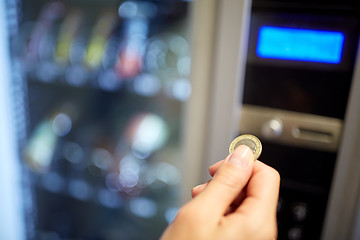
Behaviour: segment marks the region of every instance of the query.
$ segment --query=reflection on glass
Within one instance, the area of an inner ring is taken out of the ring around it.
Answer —
[[[49,169],[55,149],[57,141],[57,137],[53,131],[51,127],[50,122],[45,120],[38,125],[34,132],[29,140],[24,152],[27,162],[34,171],[41,172],[45,172]]]
[[[136,116],[132,119],[127,131],[127,136],[132,148],[134,155],[135,155],[141,158],[145,158],[149,156],[152,152],[162,147],[168,137],[168,133],[166,125],[163,119],[158,116],[154,114],[146,113],[141,113]]]

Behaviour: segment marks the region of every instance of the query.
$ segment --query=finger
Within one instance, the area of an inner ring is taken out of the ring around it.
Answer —
[[[214,176],[216,172],[223,163],[226,160],[223,160],[219,161],[210,166],[208,169],[209,172],[212,177]],[[193,198],[199,194],[200,192],[204,190],[208,182],[204,184],[201,184],[195,187],[191,190],[192,192],[192,198]],[[240,201],[236,200],[234,201],[238,202]]]
[[[209,181],[203,184],[201,184],[191,189],[192,198],[196,197],[199,193],[203,191],[207,185],[208,182],[212,180],[209,180]],[[221,160],[212,165],[208,168],[210,175],[213,177],[216,172],[221,165],[224,161],[225,160]]]
[[[245,197],[246,195],[246,188],[246,186],[235,199],[232,203],[231,205],[233,205],[234,209],[235,210],[241,203]],[[191,191],[192,198],[194,198],[202,192],[206,187],[208,183],[207,181],[206,183],[198,185],[199,186],[194,187]],[[211,181],[210,179],[209,181]]]
[[[216,172],[225,160],[221,160],[210,166],[208,169],[209,172],[212,177],[214,176]],[[198,195],[198,194],[204,190],[208,182],[207,183],[201,184],[191,189],[193,190],[191,190],[192,198],[193,198]],[[210,179],[209,181],[211,181]]]
[[[280,176],[278,172],[274,169],[267,165],[257,160],[254,164],[253,172],[247,186],[246,197],[242,203],[236,211],[241,213],[245,213],[248,216],[252,215],[255,218],[262,216],[276,216],[276,211],[279,193],[280,181]]]
[[[249,147],[243,145],[238,147],[237,147],[233,153],[227,157],[214,176],[211,182],[209,182],[204,190],[194,199],[193,204],[197,204],[197,208],[202,208],[211,209],[211,213],[215,216],[223,216],[230,205],[236,198],[247,183],[252,172],[253,164],[254,166],[253,153]]]
[[[222,161],[219,161],[209,167],[208,170],[211,176],[213,177],[214,175],[218,169],[222,164],[225,160],[220,160]]]
[[[237,209],[244,199],[245,199],[246,195],[246,186],[235,199],[231,204],[227,210],[224,215],[226,216],[227,215],[232,213],[237,210]]]
[[[201,184],[195,187],[191,190],[192,198],[194,198],[205,189],[208,183],[209,182],[205,182],[207,183]]]

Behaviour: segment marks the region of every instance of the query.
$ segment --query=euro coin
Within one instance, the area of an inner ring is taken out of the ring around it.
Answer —
[[[254,160],[258,159],[262,151],[262,145],[260,141],[256,136],[248,134],[244,134],[234,139],[231,143],[229,149],[229,153],[232,153],[237,147],[241,145],[245,145],[249,147],[252,151],[254,156]]]

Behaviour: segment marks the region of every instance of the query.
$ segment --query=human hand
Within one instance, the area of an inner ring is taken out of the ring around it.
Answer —
[[[195,187],[192,191],[193,200],[184,205],[179,211],[175,219],[168,227],[162,235],[162,240],[177,240],[184,239],[188,240],[217,239],[225,240],[230,239],[257,239],[261,240],[277,238],[276,212],[279,190],[280,178],[278,172],[272,168],[259,161],[254,161],[252,151],[246,146],[240,146],[232,153],[226,159],[216,163],[209,168],[209,173],[213,176],[212,180],[204,184]]]

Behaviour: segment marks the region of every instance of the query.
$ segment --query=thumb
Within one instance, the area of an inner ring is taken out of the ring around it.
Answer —
[[[251,149],[244,145],[240,145],[242,146],[237,147],[234,152],[227,157],[205,189],[196,199],[201,202],[204,207],[211,209],[214,214],[222,216],[226,211],[230,205],[240,193],[247,183],[251,175],[254,163],[254,157]]]

